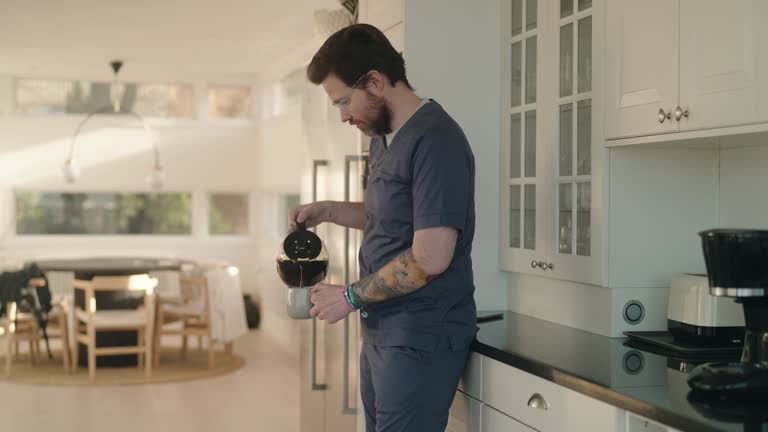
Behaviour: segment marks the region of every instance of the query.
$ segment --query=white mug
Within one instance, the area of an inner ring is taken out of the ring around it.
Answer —
[[[310,314],[310,310],[313,306],[310,300],[311,292],[311,287],[287,287],[287,311],[289,316],[294,319],[307,319],[311,318]]]

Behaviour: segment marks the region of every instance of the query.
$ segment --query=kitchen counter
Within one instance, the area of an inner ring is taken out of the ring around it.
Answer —
[[[480,329],[472,346],[473,351],[575,391],[681,431],[737,431],[768,430],[768,422],[754,422],[734,421],[720,413],[712,415],[712,408],[723,408],[717,405],[708,406],[689,401],[689,388],[686,381],[686,374],[695,364],[676,358],[629,346],[625,338],[611,338],[511,312],[504,312],[504,319],[477,324]],[[485,316],[498,311],[479,311],[477,316]]]

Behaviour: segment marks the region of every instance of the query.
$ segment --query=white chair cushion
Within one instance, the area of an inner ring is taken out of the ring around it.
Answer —
[[[144,327],[147,323],[147,317],[143,308],[134,310],[112,310],[96,311],[94,314],[94,323],[95,327]],[[88,323],[88,312],[77,308],[76,313],[77,318],[84,322]]]

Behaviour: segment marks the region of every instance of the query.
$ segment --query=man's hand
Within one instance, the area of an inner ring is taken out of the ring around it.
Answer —
[[[307,228],[311,228],[325,222],[331,221],[331,210],[333,203],[329,201],[319,201],[314,203],[299,205],[290,209],[288,217],[288,232],[294,232],[297,228],[296,222],[301,222],[305,223]]]
[[[344,298],[345,287],[340,285],[334,285],[318,283],[311,290],[311,295],[310,300],[313,305],[310,311],[311,316],[332,324],[344,318],[351,312]]]

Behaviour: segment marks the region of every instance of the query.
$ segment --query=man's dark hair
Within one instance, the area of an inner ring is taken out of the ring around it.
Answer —
[[[385,75],[393,86],[401,80],[408,88],[413,89],[406,77],[404,59],[395,49],[383,33],[374,26],[366,24],[354,24],[338,31],[328,38],[313,57],[307,69],[307,77],[313,84],[320,84],[332,73],[350,87],[362,76],[372,70],[376,70]],[[358,85],[366,84],[365,78]]]

